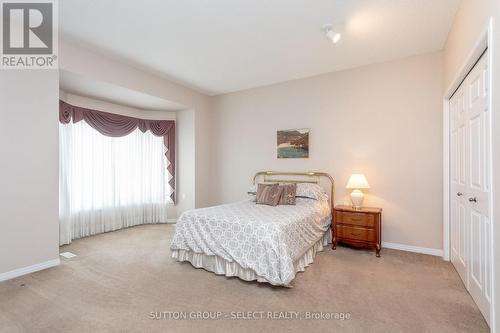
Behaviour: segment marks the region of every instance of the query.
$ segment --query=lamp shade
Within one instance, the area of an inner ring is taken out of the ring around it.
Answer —
[[[346,186],[347,189],[366,189],[370,188],[370,186],[365,177],[363,174],[352,174]]]

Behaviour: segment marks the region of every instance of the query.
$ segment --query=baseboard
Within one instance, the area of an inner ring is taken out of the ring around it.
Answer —
[[[438,249],[421,247],[402,244],[394,243],[382,242],[382,246],[383,248],[387,248],[405,251],[419,253],[436,256],[438,256],[442,257],[443,255],[443,251],[442,249]]]
[[[56,259],[50,260],[48,261],[33,265],[17,269],[3,273],[0,273],[0,282],[15,278],[24,275],[52,267],[57,266],[61,263],[59,258]]]
[[[167,223],[175,224],[177,221],[177,219],[175,218],[169,218],[168,220],[167,218]]]

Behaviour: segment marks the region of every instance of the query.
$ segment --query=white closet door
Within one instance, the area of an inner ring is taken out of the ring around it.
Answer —
[[[490,318],[491,274],[491,263],[490,259],[491,249],[490,239],[491,229],[489,211],[490,213],[489,144],[489,126],[487,60],[486,52],[468,75],[450,101],[451,125],[450,169],[451,199],[451,259],[453,264],[482,313],[488,323]]]
[[[465,110],[466,105],[463,86],[460,87],[450,101],[451,121],[451,171],[451,209],[451,260],[467,288],[468,288],[468,264],[468,243],[466,239],[468,226],[466,224],[466,209],[467,205],[466,198],[466,177],[467,173],[466,166],[466,155],[467,151],[466,146],[466,133]]]
[[[489,136],[488,130],[489,126],[488,94],[487,83],[487,57],[483,56],[469,75],[466,84],[468,99],[467,111],[468,145],[469,152],[468,156],[469,174],[467,187],[469,204],[468,217],[470,224],[470,263],[469,290],[485,317],[489,322],[490,296],[489,284],[490,280],[490,262],[489,258],[490,250],[489,241],[490,237],[489,198],[489,157],[487,144]]]

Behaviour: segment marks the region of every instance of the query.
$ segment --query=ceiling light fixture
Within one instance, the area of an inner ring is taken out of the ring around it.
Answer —
[[[335,44],[339,42],[341,38],[342,37],[340,32],[335,32],[337,31],[332,30],[332,25],[330,24],[327,24],[323,25],[323,30],[326,36]]]

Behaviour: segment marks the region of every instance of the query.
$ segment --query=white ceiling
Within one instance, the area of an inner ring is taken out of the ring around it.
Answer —
[[[459,0],[212,0],[208,1],[196,0],[60,0],[60,31],[64,37],[81,43],[87,47],[125,62],[212,95],[230,92],[380,62],[441,50],[446,40]],[[343,34],[342,41],[334,46],[321,31],[323,23],[333,23]]]
[[[186,108],[186,107],[160,98],[100,81],[97,81],[84,76],[63,70],[60,70],[60,87],[66,92],[96,99],[112,103],[133,107],[142,110],[173,111],[178,111]]]

